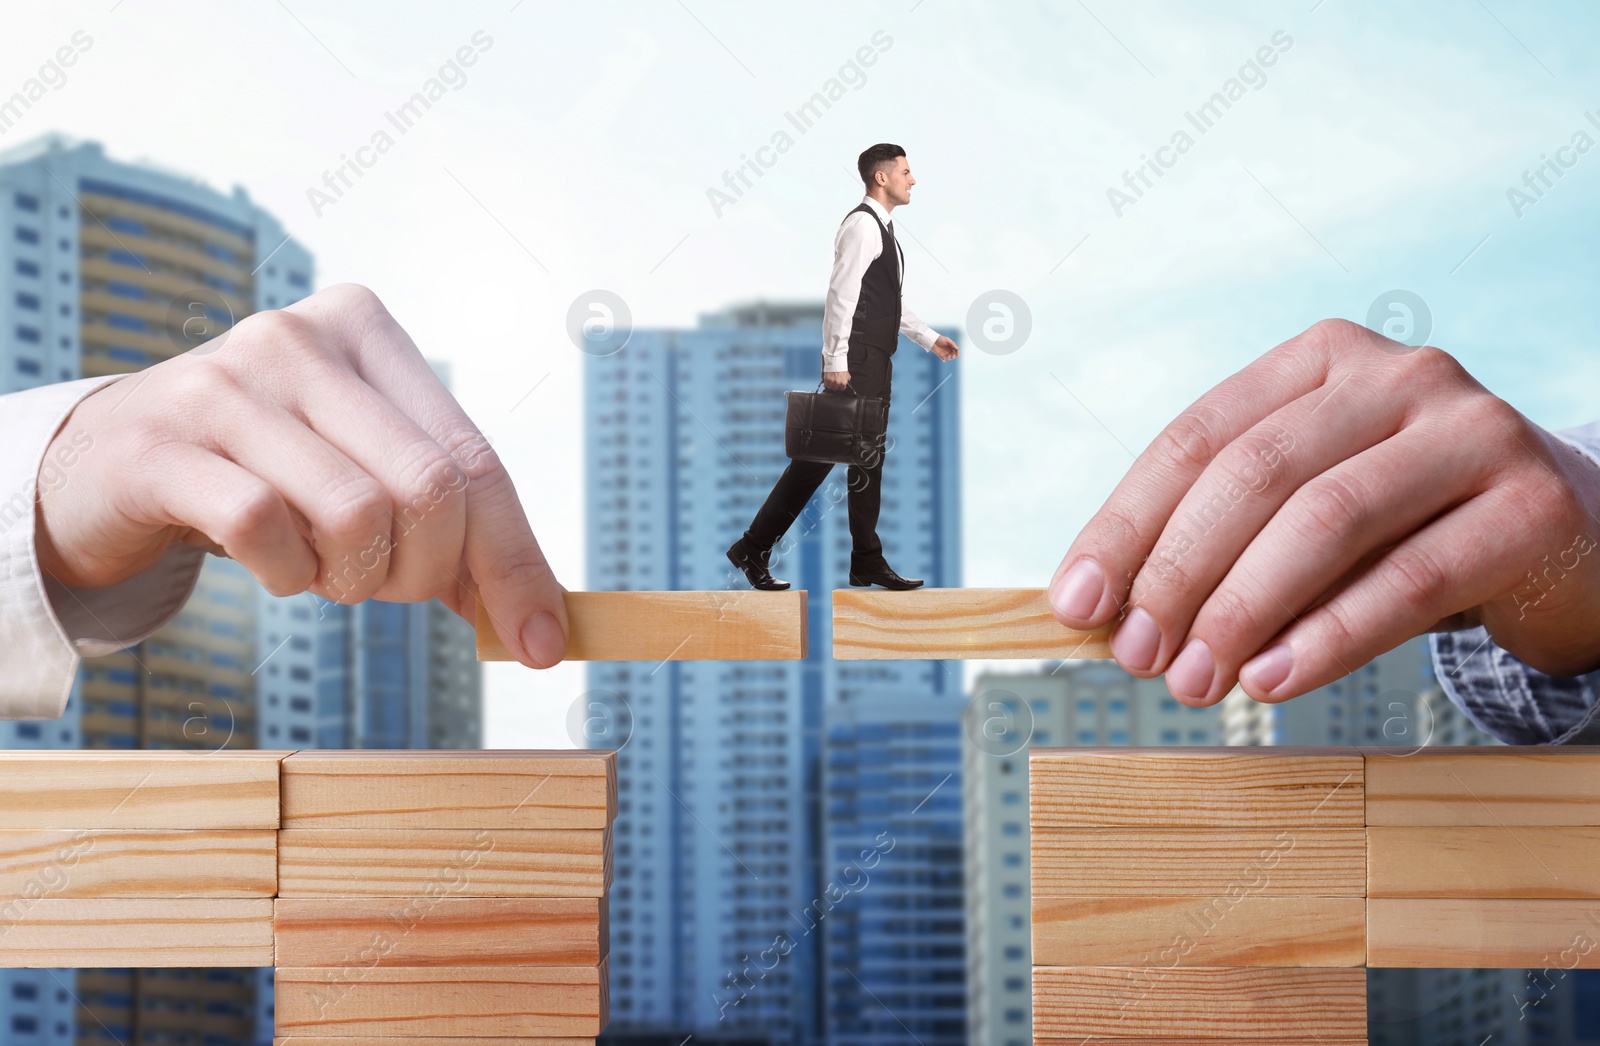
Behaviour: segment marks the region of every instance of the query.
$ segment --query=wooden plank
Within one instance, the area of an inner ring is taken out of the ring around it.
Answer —
[[[1365,968],[1146,968],[1038,966],[1033,970],[1033,1029],[1040,1040],[1102,1036],[1112,1038],[1179,1038],[1192,1043],[1197,1040],[1309,1040],[1365,1038],[1367,1027]]]
[[[1110,626],[1086,632],[1060,625],[1053,616],[1045,589],[919,589],[901,592],[864,588],[833,591],[833,655],[836,660],[930,659],[1110,658]]]
[[[1367,963],[1369,967],[1478,968],[1600,968],[1600,905],[1589,899],[1485,899],[1377,898],[1368,901]]]
[[[269,966],[273,964],[272,900],[263,898],[220,899],[86,898],[6,898],[0,905],[0,967],[146,967]]]
[[[499,750],[460,752],[380,750],[298,752],[283,762],[283,828],[530,829],[607,828],[616,810],[616,755],[609,751],[529,751]]]
[[[798,589],[774,592],[748,590],[568,592],[564,595],[569,624],[567,661],[764,660],[803,660],[807,655],[807,591]],[[515,660],[498,637],[481,602],[476,615],[477,655],[480,661]]]
[[[1033,1046],[1193,1046],[1195,1040],[1183,1037],[1143,1038],[1118,1038],[1073,1036],[1069,1038],[1034,1038]],[[1209,1046],[1222,1046],[1226,1044],[1246,1044],[1250,1046],[1368,1046],[1368,1038],[1334,1039],[1302,1037],[1248,1038],[1235,1038],[1206,1040]],[[295,1039],[294,1046],[300,1046],[304,1040]],[[449,1046],[442,1043],[435,1046]],[[326,1046],[336,1046],[330,1042]]]
[[[1284,747],[1102,748],[1032,749],[1030,753],[1030,816],[1035,840],[1041,829],[1077,827],[1134,826],[1257,828],[1328,828],[1364,826],[1362,756],[1324,748]]]
[[[278,827],[278,764],[287,753],[266,751],[8,751],[0,762],[0,829],[269,829]]]
[[[348,966],[376,960],[388,966],[479,966],[496,965],[592,966],[606,955],[608,938],[603,898],[508,898],[418,897],[409,899],[340,897],[332,898],[279,899],[275,906],[277,963],[289,966]]]
[[[1052,828],[1036,830],[1031,847],[1031,887],[1034,898],[1081,898],[1211,896],[1230,892],[1266,896],[1366,896],[1366,832],[1359,828],[1297,828],[1229,830],[1157,827],[1153,828]]]
[[[1376,826],[1368,829],[1368,895],[1374,897],[1496,898],[1600,898],[1600,828],[1572,826]]]
[[[1095,900],[1034,897],[1032,915],[1033,962],[1045,966],[1124,966],[1169,967],[1181,962],[1187,966],[1316,967],[1363,966],[1366,953],[1366,902],[1360,897],[1248,896],[1238,897],[1124,897]]]
[[[276,892],[276,833],[270,829],[182,831],[178,830],[0,829],[0,897],[45,896],[64,898],[111,897],[273,897]]]
[[[1368,825],[1600,826],[1600,746],[1459,746],[1422,749],[1409,756],[1365,749]]]
[[[313,1032],[320,1035],[437,1036],[595,1036],[606,1025],[607,965],[603,962],[595,967],[393,967],[378,965],[358,967],[279,967],[276,974],[276,1029],[279,1034]]]
[[[279,834],[279,897],[389,896],[544,897],[603,897],[610,882],[610,830],[495,830],[283,829]]]

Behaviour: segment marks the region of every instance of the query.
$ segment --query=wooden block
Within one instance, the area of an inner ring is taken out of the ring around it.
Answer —
[[[1069,827],[1135,826],[1258,828],[1327,828],[1364,826],[1362,757],[1321,748],[1284,747],[1102,748],[1032,749],[1030,753],[1030,817],[1035,840],[1041,830]]]
[[[1366,973],[1362,968],[1316,969],[1294,968],[1175,968],[1061,967],[1039,966],[1033,970],[1033,1027],[1037,1041],[1103,1036],[1116,1039],[1169,1037],[1185,1040],[1295,1040],[1362,1039],[1367,1032]]]
[[[1366,832],[1359,828],[1210,829],[1160,828],[1052,828],[1036,830],[1031,843],[1031,887],[1034,898],[1079,898],[1213,896],[1235,891],[1264,896],[1366,896]]]
[[[297,752],[283,762],[283,828],[557,829],[610,827],[616,808],[616,753],[583,750],[538,752],[505,750],[460,752],[358,750]]]
[[[564,594],[569,623],[567,661],[767,660],[803,660],[807,655],[807,592],[800,589],[777,592],[742,590],[676,591],[571,592]],[[476,616],[477,654],[479,661],[515,660],[498,637],[481,601]]]
[[[1181,962],[1184,966],[1315,967],[1363,966],[1366,952],[1366,902],[1361,897],[1245,896],[1236,899],[1225,897],[1124,897],[1104,899],[1034,899],[1032,914],[1033,962],[1042,966],[1120,966],[1169,967]]]
[[[272,899],[153,899],[47,898],[6,898],[0,905],[0,967],[148,967],[269,966],[273,964]]]
[[[1375,898],[1368,901],[1367,966],[1373,967],[1472,968],[1600,968],[1600,904],[1588,899],[1483,899]]]
[[[271,830],[219,830],[0,829],[0,897],[33,895],[66,898],[111,897],[273,897],[276,893],[276,833]]]
[[[833,591],[833,651],[835,660],[1090,658],[1110,658],[1110,626],[1089,632],[1071,629],[1054,620],[1045,589],[919,589],[901,592],[865,588]]]
[[[279,897],[340,897],[345,896],[604,897],[611,875],[610,830],[495,830],[283,829],[279,834]]]
[[[415,1035],[489,1037],[504,1036],[595,1036],[605,1026],[607,1013],[607,965],[603,962],[595,967],[392,967],[381,965],[354,967],[279,967],[276,974],[276,1029],[279,1034],[410,1036]]]
[[[0,829],[270,829],[278,827],[278,764],[287,753],[264,751],[8,751],[0,762]]]
[[[1600,828],[1571,826],[1376,826],[1368,829],[1368,896],[1377,897],[1486,898],[1600,898]]]
[[[1600,826],[1600,746],[1533,746],[1497,747],[1459,746],[1422,749],[1411,755],[1386,754],[1376,749],[1365,749],[1368,825]]]
[[[424,897],[409,898],[331,898],[279,899],[276,904],[276,963],[288,966],[348,966],[376,960],[387,966],[590,966],[598,964],[607,952],[608,936],[603,898],[504,898]]]

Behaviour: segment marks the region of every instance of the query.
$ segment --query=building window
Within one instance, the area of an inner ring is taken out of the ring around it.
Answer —
[[[18,242],[26,244],[37,245],[40,241],[40,237],[38,231],[24,226],[18,226],[15,230],[15,237]]]
[[[14,198],[15,206],[20,210],[30,212],[37,212],[39,208],[39,202],[37,198],[28,194],[17,193]]]
[[[39,344],[41,340],[41,335],[39,329],[23,326],[16,327],[16,336],[19,341],[31,344]]]
[[[36,263],[22,259],[18,259],[15,264],[15,270],[19,275],[36,278],[40,276],[41,272],[39,267]]]
[[[16,368],[19,373],[34,376],[40,375],[42,371],[40,363],[34,360],[19,357],[16,361]]]
[[[23,292],[18,292],[15,297],[16,303],[19,308],[35,311],[39,310],[41,303],[40,299],[35,295]]]

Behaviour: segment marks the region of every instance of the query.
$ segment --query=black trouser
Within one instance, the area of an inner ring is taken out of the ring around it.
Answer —
[[[791,459],[744,536],[749,546],[761,553],[769,552],[784,535],[834,466],[830,463]],[[882,569],[886,564],[876,529],[880,509],[883,457],[881,453],[873,467],[848,466],[848,512],[852,543],[851,571]],[[846,357],[851,389],[863,397],[882,397],[887,412],[891,386],[892,352],[852,340]]]

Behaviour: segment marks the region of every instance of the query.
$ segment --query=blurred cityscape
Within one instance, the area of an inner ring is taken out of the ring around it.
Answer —
[[[833,662],[827,593],[844,583],[850,548],[844,470],[836,469],[776,552],[773,571],[810,591],[810,655],[804,662],[592,664],[569,719],[575,743],[620,749],[611,928],[611,1028],[600,1041],[623,1044],[1021,1046],[1031,1042],[1027,750],[1034,746],[1493,744],[1442,695],[1424,641],[1409,642],[1320,691],[1281,705],[1260,705],[1237,692],[1208,710],[1178,705],[1160,680],[1134,679],[1110,662],[1052,662],[978,674],[968,687],[956,662]],[[145,643],[83,664],[61,720],[0,723],[0,748],[475,748],[482,744],[482,685],[470,627],[439,604],[338,606],[312,597],[271,598],[232,561],[210,558],[184,611]],[[147,367],[204,343],[255,310],[281,308],[312,291],[313,257],[241,189],[223,195],[179,173],[108,159],[99,144],[49,136],[0,154],[0,392]],[[584,365],[588,589],[742,589],[722,552],[743,531],[783,466],[783,390],[810,387],[817,377],[823,306],[810,302],[750,302],[706,314],[692,330],[640,330],[596,348]],[[0,1044],[264,1044],[272,1041],[271,970],[0,970]],[[1368,978],[1372,1046],[1600,1044],[1600,973],[1556,970],[1370,970]],[[961,586],[961,370],[901,341],[880,530],[892,565],[937,587]]]

